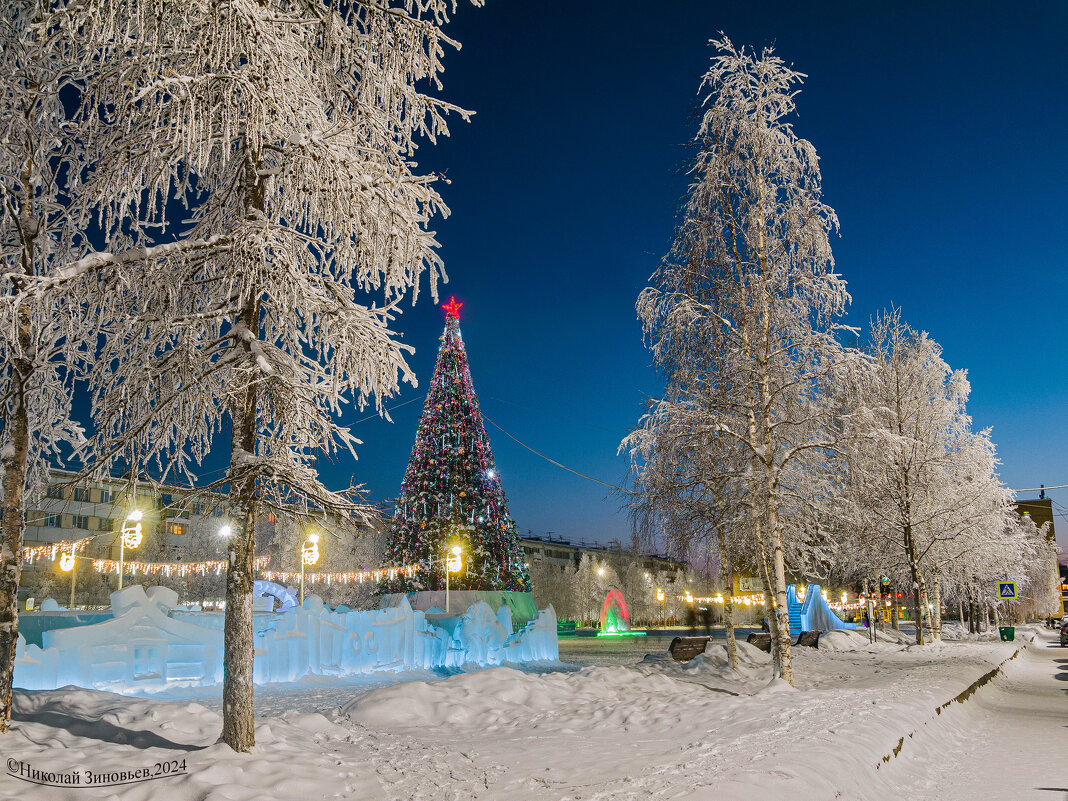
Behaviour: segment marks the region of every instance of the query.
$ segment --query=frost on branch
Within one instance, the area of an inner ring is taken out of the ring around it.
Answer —
[[[447,134],[446,114],[469,114],[435,96],[445,47],[453,43],[439,30],[453,4],[438,0],[373,0],[339,5],[253,0],[214,4],[125,0],[86,0],[97,8],[93,24],[132,33],[121,38],[127,50],[87,87],[88,95],[108,98],[92,121],[93,161],[111,163],[121,176],[100,219],[111,236],[109,253],[144,254],[124,262],[120,281],[109,269],[84,270],[87,279],[117,298],[90,380],[97,436],[85,453],[100,462],[147,470],[162,478],[190,478],[211,447],[224,447],[217,433],[229,431],[230,467],[215,484],[228,486],[235,520],[227,585],[228,682],[224,688],[224,739],[240,751],[251,747],[251,526],[258,508],[296,508],[298,513],[367,519],[375,514],[355,493],[330,492],[318,478],[314,464],[358,443],[341,421],[346,404],[380,406],[404,381],[415,382],[405,358],[411,351],[391,329],[403,299],[416,296],[425,273],[433,298],[445,277],[430,220],[447,212],[430,175],[418,174],[413,157],[419,142]],[[179,202],[189,211],[182,227],[172,234],[166,208]],[[120,131],[125,146],[112,147],[105,131]]]

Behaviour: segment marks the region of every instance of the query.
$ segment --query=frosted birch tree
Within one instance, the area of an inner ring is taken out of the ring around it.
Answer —
[[[659,343],[713,326],[723,343],[719,375],[730,376],[728,399],[703,417],[699,432],[734,442],[744,453],[743,495],[746,506],[748,535],[755,544],[770,605],[775,675],[793,683],[786,599],[785,534],[780,515],[782,491],[798,458],[808,450],[827,448],[833,442],[821,386],[849,357],[836,340],[839,319],[849,300],[843,280],[834,271],[829,236],[837,227],[837,216],[821,198],[821,179],[815,147],[794,133],[790,120],[802,74],[790,68],[768,48],[758,54],[722,38],[712,43],[718,51],[701,84],[709,93],[698,136],[691,183],[672,254],[653,276],[653,283],[639,298],[638,311],[656,358]],[[689,273],[700,272],[697,282]]]
[[[672,366],[664,372],[671,377],[667,388],[669,395],[659,399],[620,446],[630,451],[634,490],[629,504],[638,535],[649,545],[660,539],[671,554],[692,560],[697,556],[712,555],[719,565],[726,586],[724,610],[730,667],[737,668],[737,651],[734,627],[733,569],[737,559],[736,546],[744,536],[746,519],[739,480],[744,467],[736,441],[715,433],[703,435],[709,414],[714,414],[716,407],[702,403],[703,391],[722,397],[722,383],[711,379],[712,369],[698,380],[683,378],[691,375],[684,365],[689,359],[671,360]],[[668,353],[660,352],[661,368],[667,366]],[[678,400],[670,395],[683,394]]]
[[[912,590],[917,643],[924,644],[923,619],[938,605],[942,577],[957,560],[981,557],[1008,522],[1012,497],[997,477],[995,451],[987,430],[974,432],[965,407],[970,389],[964,371],[953,371],[942,357],[940,346],[929,336],[906,325],[897,309],[877,317],[872,324],[867,370],[854,374],[857,381],[850,417],[854,435],[849,441],[849,496],[855,505],[852,518],[863,521],[871,558],[892,571],[903,567]],[[928,600],[932,583],[935,599]],[[928,621],[933,631],[939,627]]]
[[[63,3],[46,0],[13,0],[0,7],[0,252],[3,274],[0,284],[0,468],[2,472],[2,542],[0,546],[0,732],[8,731],[15,647],[18,634],[17,598],[21,571],[25,510],[43,486],[49,459],[60,456],[64,445],[78,445],[83,429],[71,418],[71,356],[86,335],[77,307],[68,303],[62,293],[50,290],[50,280],[62,266],[83,256],[89,246],[83,233],[91,200],[79,184],[80,170],[78,156],[83,130],[76,113],[81,83],[98,55],[75,14]]]
[[[346,4],[245,0],[217,4],[188,1],[168,4],[129,3],[129,13],[150,43],[134,51],[107,79],[128,91],[101,115],[100,123],[125,131],[126,150],[99,153],[124,169],[114,205],[137,219],[130,236],[156,236],[125,280],[125,323],[111,328],[93,376],[94,418],[99,434],[91,453],[101,464],[119,462],[132,471],[195,479],[196,465],[215,443],[229,454],[227,473],[214,484],[228,487],[233,524],[226,589],[222,738],[238,752],[253,746],[252,571],[256,515],[286,509],[341,519],[371,515],[354,493],[329,491],[317,478],[313,462],[359,442],[338,420],[347,404],[379,403],[413,377],[404,359],[410,350],[389,330],[403,298],[417,295],[421,276],[427,274],[432,294],[444,275],[429,220],[445,211],[431,175],[420,175],[411,159],[418,140],[447,134],[446,113],[467,114],[429,93],[438,87],[444,46],[451,43],[440,30],[454,4],[441,0],[364,0]],[[188,218],[179,229],[167,228],[167,203],[186,203]],[[357,303],[357,293],[374,293],[382,302]]]

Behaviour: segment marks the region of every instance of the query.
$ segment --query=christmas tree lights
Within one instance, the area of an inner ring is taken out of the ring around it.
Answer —
[[[463,569],[449,580],[453,589],[530,591],[530,580],[478,405],[459,325],[460,304],[453,297],[444,307],[446,320],[437,359],[390,530],[387,563],[416,566],[415,576],[401,576],[384,586],[383,591],[444,590],[446,561],[453,547],[458,545],[463,555]]]

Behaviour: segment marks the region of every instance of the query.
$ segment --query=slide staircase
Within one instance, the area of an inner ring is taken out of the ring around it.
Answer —
[[[828,605],[822,594],[820,584],[809,584],[800,594],[804,597],[799,599],[796,585],[790,583],[787,587],[787,602],[791,635],[796,635],[803,631],[827,631],[837,629],[854,629],[859,628],[854,623],[842,621]]]

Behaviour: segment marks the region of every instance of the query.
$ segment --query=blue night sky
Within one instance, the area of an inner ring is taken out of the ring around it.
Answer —
[[[436,224],[450,281],[441,291],[464,302],[460,320],[483,413],[539,452],[612,484],[623,480],[627,464],[616,448],[659,387],[633,310],[636,297],[668,247],[685,183],[686,144],[696,131],[699,80],[712,53],[707,41],[722,30],[738,44],[775,45],[778,55],[809,76],[800,95],[796,131],[814,144],[821,158],[825,195],[842,220],[834,255],[854,297],[848,322],[859,326],[893,302],[913,326],[930,331],[953,368],[967,368],[972,385],[970,408],[976,427],[992,426],[1007,486],[1067,485],[1065,403],[1068,368],[1061,315],[1068,283],[1064,189],[1068,182],[1068,72],[1064,65],[1068,7],[1063,3],[835,3],[589,2],[488,0],[486,8],[462,7],[446,30],[463,48],[447,55],[443,97],[478,113],[469,125],[455,118],[451,137],[418,153],[421,168],[445,173],[452,184],[441,187],[453,216]],[[520,531],[600,541],[629,539],[630,527],[617,494],[544,461],[487,425],[511,510]],[[354,431],[364,442],[358,460],[319,465],[329,485],[364,482],[373,501],[385,502],[398,492],[435,358],[444,315],[431,301],[425,285],[419,299],[396,323],[417,352],[411,361],[421,385],[395,398],[392,424],[353,411]],[[1068,543],[1068,517],[1057,518],[1060,540]],[[1051,493],[1064,513],[1068,489]]]

